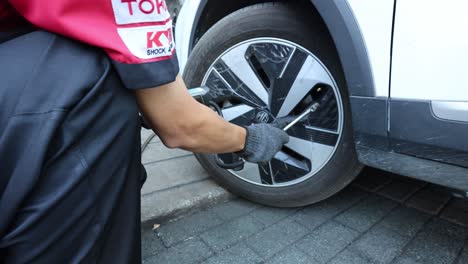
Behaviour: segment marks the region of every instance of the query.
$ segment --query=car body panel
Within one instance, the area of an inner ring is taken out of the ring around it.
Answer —
[[[190,1],[185,1],[180,10],[177,21],[177,26],[175,31],[176,47],[180,70],[183,72],[192,48],[194,31],[198,21],[201,10],[206,2],[206,0],[188,0]]]
[[[391,47],[393,20],[393,14],[394,0],[381,0],[377,1],[373,0],[369,0],[365,1],[361,0],[348,0],[348,3],[353,12],[358,24],[366,46],[373,75],[375,90],[375,96],[380,97],[389,97],[389,80]]]
[[[452,0],[443,4],[435,1],[414,0],[412,1],[398,1],[396,10],[393,52],[392,82],[391,97],[399,99],[449,101],[468,101],[468,6],[468,0]]]

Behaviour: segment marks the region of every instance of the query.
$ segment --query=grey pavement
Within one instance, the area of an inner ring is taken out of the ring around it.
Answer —
[[[167,149],[156,136],[150,142],[142,153],[142,161],[147,171],[147,180],[142,189],[142,203],[141,216],[143,224],[147,225],[150,220],[159,221],[178,217],[204,207],[231,199],[232,195],[212,181],[207,173],[197,161],[192,153],[180,150]],[[149,138],[152,132],[142,128],[142,144]]]
[[[444,188],[367,168],[349,187],[331,198],[311,206],[291,209],[269,208],[236,198],[197,210],[192,210],[191,214],[168,221],[148,221],[148,225],[142,229],[144,263],[152,264],[219,263],[276,263],[280,264],[295,263],[396,263],[400,264],[445,263],[468,263],[468,202],[455,197]],[[191,158],[180,152],[180,166],[185,163],[197,170]],[[154,230],[148,227],[154,224],[161,224]]]

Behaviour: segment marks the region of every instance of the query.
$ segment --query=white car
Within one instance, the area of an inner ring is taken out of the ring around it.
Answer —
[[[320,201],[336,193],[352,181],[365,165],[468,192],[468,0],[435,1],[419,0],[307,0],[270,2],[258,0],[223,1],[217,0],[186,0],[177,19],[176,34],[177,51],[185,80],[190,87],[206,86],[211,90],[204,100],[212,106],[221,110],[225,119],[237,124],[246,125],[257,122],[272,122],[279,117],[298,115],[318,100],[326,99],[315,112],[289,130],[291,141],[271,162],[263,164],[247,164],[240,170],[221,169],[215,161],[217,157],[228,164],[233,155],[198,155],[199,162],[223,185],[236,194],[260,203],[276,206],[300,206]]]

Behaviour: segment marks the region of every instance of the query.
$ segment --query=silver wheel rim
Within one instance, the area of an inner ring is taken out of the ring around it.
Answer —
[[[264,114],[255,109],[261,108],[269,112],[273,118],[284,117],[295,113],[300,107],[299,103],[309,94],[326,86],[328,92],[334,92],[330,100],[315,113],[310,114],[306,120],[296,125],[288,131],[291,140],[282,151],[278,153],[271,162],[260,164],[247,163],[242,171],[228,171],[233,175],[250,183],[267,187],[282,187],[294,185],[304,181],[316,175],[332,158],[339,144],[343,129],[343,109],[342,100],[335,80],[323,63],[314,54],[297,44],[286,40],[275,38],[255,38],[240,43],[228,49],[215,60],[210,67],[204,77],[202,85],[210,88],[210,96],[217,99],[226,120],[241,125],[249,125],[254,120],[263,121]],[[227,154],[219,156],[229,159]]]

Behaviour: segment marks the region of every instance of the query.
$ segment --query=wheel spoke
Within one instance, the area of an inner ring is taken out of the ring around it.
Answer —
[[[278,88],[281,92],[274,98],[272,100],[276,105],[276,115],[280,117],[287,116],[310,91],[315,86],[320,83],[326,84],[331,86],[333,83],[329,75],[323,67],[321,63],[311,56],[307,57],[301,65],[299,57],[303,55],[297,55],[298,59],[296,60],[292,60],[288,66],[283,79],[289,78],[288,83],[290,85],[280,83]]]
[[[313,113],[308,116],[304,123],[307,127],[311,127],[311,129],[322,130],[326,132],[334,133],[338,134],[339,124],[339,109],[338,104],[335,97],[332,89],[329,89],[325,92],[332,95],[330,96],[323,94],[322,97],[328,98],[323,101],[318,109]]]
[[[212,69],[209,74],[205,84],[210,90],[208,94],[203,97],[207,102],[212,101],[218,103],[222,102],[226,100],[237,100],[250,105],[254,106],[258,106],[257,98],[253,98],[247,94],[241,94],[231,88],[231,86],[219,73],[216,69]],[[223,68],[220,65],[219,68]]]
[[[276,183],[282,183],[298,179],[309,173],[311,170],[311,164],[310,160],[301,158],[298,156],[294,157],[281,151],[275,157],[270,163],[271,165],[271,169],[273,172],[273,178]]]
[[[242,177],[247,180],[258,183],[262,182],[259,167],[259,165],[255,163],[252,163],[246,162],[243,170],[236,172],[236,174]]]
[[[305,158],[312,160],[312,150],[313,146],[312,142],[307,141],[294,137],[290,136],[290,140],[286,146],[300,155]]]
[[[313,142],[299,138],[290,136],[290,141],[286,146],[291,149],[310,160],[312,165],[310,170],[314,172],[317,170],[323,165],[334,151],[334,146],[327,145],[315,142]]]
[[[257,63],[261,66],[261,70],[265,72],[266,76],[264,77],[268,77],[268,83],[267,88],[270,88],[271,83],[276,79],[281,78],[295,50],[296,49],[292,46],[282,44],[270,43],[260,43],[258,44],[254,44],[249,47],[247,51],[247,56],[251,58],[251,64]]]
[[[247,105],[243,104],[231,107],[222,109],[222,111],[224,119],[231,122],[236,121],[235,119],[247,119],[252,115],[253,115],[254,108],[251,107]],[[244,120],[246,121],[239,124],[245,124],[249,123],[248,120]],[[253,113],[248,113],[251,112]]]
[[[271,167],[270,162],[266,162],[262,163],[259,163],[258,167],[260,176],[261,183],[270,185],[274,184],[274,181]]]
[[[281,78],[278,79],[272,84],[270,103],[271,110],[273,115],[277,116],[284,103],[287,96],[290,92],[292,86],[295,82],[308,56],[306,53],[296,50],[289,61],[289,64],[287,64]]]
[[[224,68],[218,68],[219,73],[229,82],[228,78],[234,82],[230,83],[233,90],[237,91],[241,94],[247,93],[248,94],[253,94],[259,99],[266,105],[268,102],[268,94],[264,86],[250,64],[246,59],[247,50],[251,44],[243,44],[224,55],[221,60],[223,61],[226,67]]]
[[[306,126],[300,123],[294,126],[288,130],[288,134],[292,137],[298,138],[308,142],[313,142],[317,144],[328,145],[326,146],[334,147],[337,143],[339,136],[339,134],[333,131],[328,131],[323,129]]]

